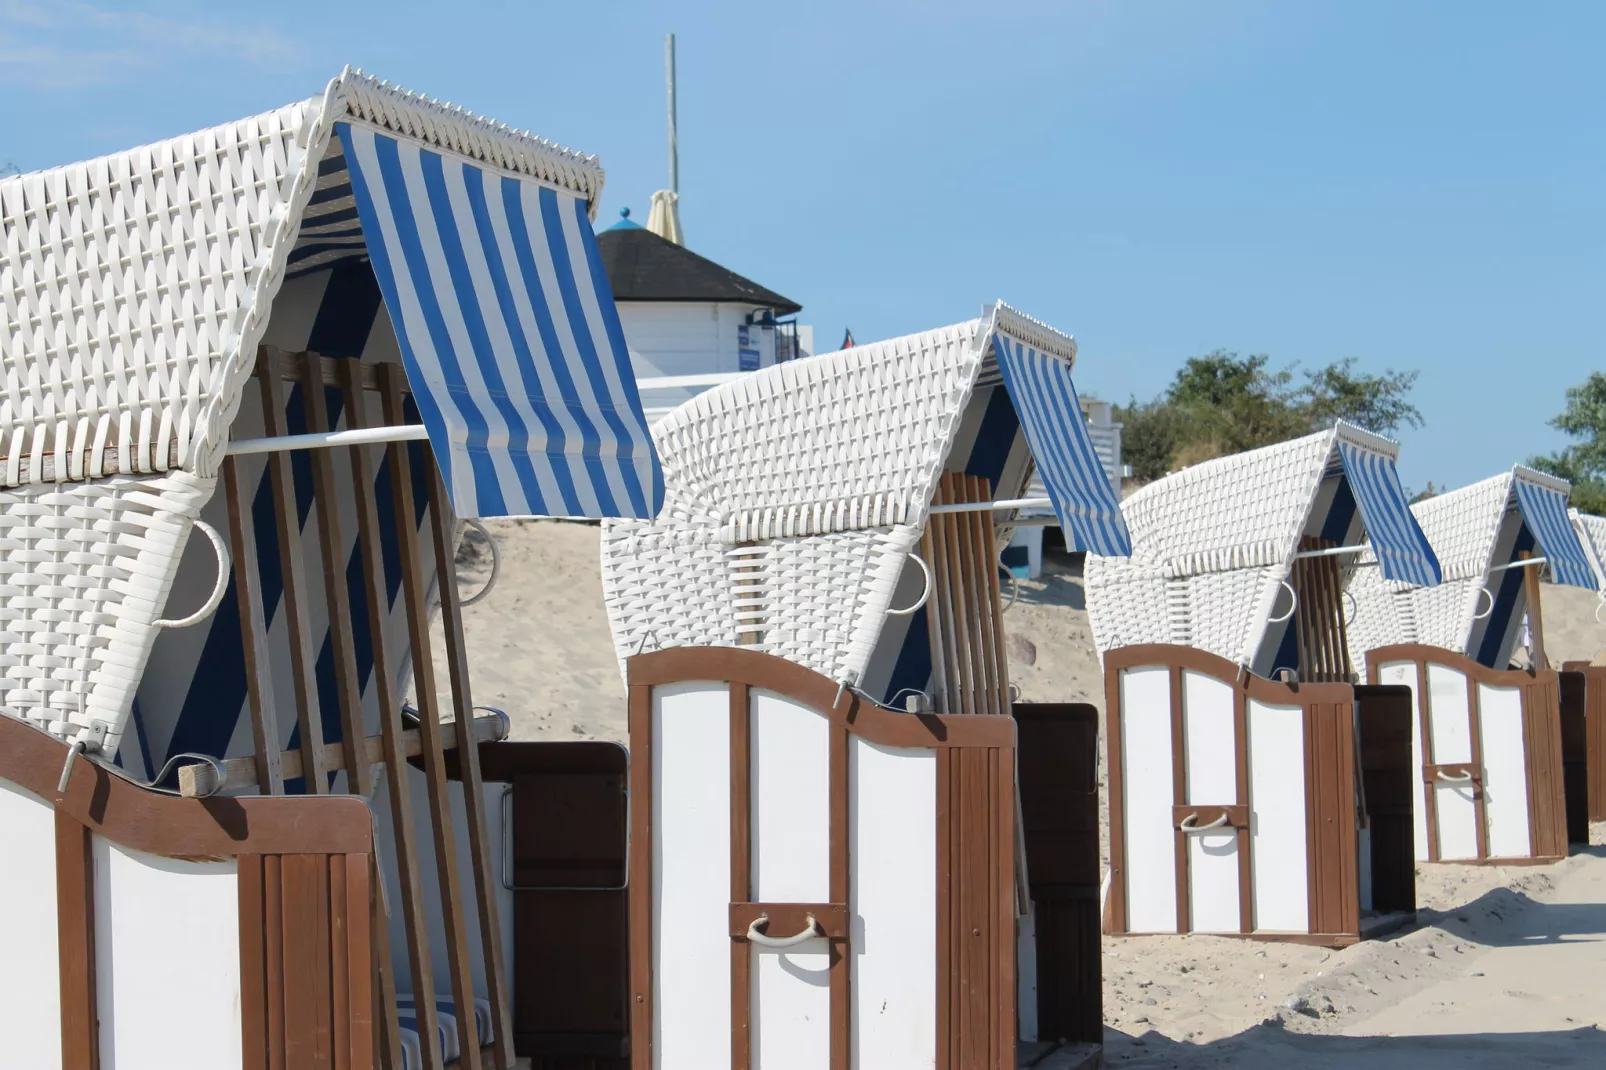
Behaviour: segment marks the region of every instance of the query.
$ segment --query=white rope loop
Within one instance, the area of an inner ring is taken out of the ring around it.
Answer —
[[[768,925],[769,919],[768,914],[762,914],[748,926],[746,937],[752,943],[771,948],[789,948],[823,936],[825,936],[813,914],[806,915],[806,924],[803,930],[791,936],[785,937],[771,937],[760,931],[760,927]]]
[[[1201,825],[1197,823],[1198,814],[1190,814],[1179,823],[1178,829],[1187,834],[1201,834],[1224,826],[1228,820],[1228,814],[1224,812],[1215,819],[1207,824]]]
[[[231,570],[231,558],[226,544],[220,533],[210,524],[197,518],[193,523],[194,527],[203,531],[209,538],[215,551],[218,572],[214,588],[205,603],[193,613],[183,618],[171,619],[158,619],[151,624],[154,629],[172,629],[189,627],[206,619],[216,610],[226,592]]]
[[[900,609],[888,608],[885,613],[894,616],[909,616],[916,612],[926,605],[930,595],[932,586],[932,580],[929,568],[919,555],[909,551],[907,556],[920,566],[924,579],[924,588],[918,600],[909,607]]]
[[[461,608],[472,606],[485,598],[495,586],[499,577],[500,567],[500,555],[499,544],[496,538],[480,520],[473,518],[464,518],[464,523],[478,532],[488,543],[491,553],[491,574],[482,588],[472,596],[459,602]]]
[[[1471,782],[1474,778],[1472,772],[1465,772],[1454,776],[1447,774],[1444,771],[1440,770],[1436,772],[1436,778],[1440,781],[1447,783],[1460,784]]]

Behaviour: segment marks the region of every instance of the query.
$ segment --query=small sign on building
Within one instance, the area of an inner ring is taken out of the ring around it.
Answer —
[[[757,370],[760,366],[760,352],[751,326],[744,324],[738,326],[739,372]]]

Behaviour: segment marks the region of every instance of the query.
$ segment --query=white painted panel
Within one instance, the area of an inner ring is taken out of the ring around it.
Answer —
[[[124,849],[96,835],[93,846],[97,996],[102,1070],[219,1070],[242,1066],[240,999],[238,884],[236,863],[180,861]]]
[[[829,902],[829,721],[819,712],[776,693],[753,689],[750,708],[752,900],[758,903]],[[826,1066],[829,1062],[829,946],[822,938],[783,951],[753,946],[754,963],[750,1043],[756,1070]],[[770,936],[793,935],[772,929]]]
[[[1120,682],[1128,928],[1134,932],[1176,932],[1176,880],[1174,827],[1172,822],[1173,780],[1169,667],[1122,670]]]
[[[50,1070],[61,1067],[61,1046],[55,828],[54,810],[39,798],[8,783],[0,782],[0,914],[6,928],[0,947],[0,1034],[3,1038],[4,1060],[17,1066]]]
[[[1411,719],[1412,759],[1411,769],[1414,843],[1414,857],[1421,862],[1429,858],[1426,786],[1422,776],[1424,753],[1420,717],[1421,692],[1415,664],[1411,662],[1395,662],[1382,665],[1379,671],[1379,681],[1381,685],[1410,687],[1412,695]]]
[[[854,867],[850,884],[853,1067],[857,1070],[930,1070],[936,1063],[936,944],[937,758],[932,750],[882,747],[851,736],[849,745],[850,853]],[[810,1064],[809,1070],[828,1065],[821,1061]]]
[[[1233,688],[1227,682],[1186,669],[1182,672],[1187,803],[1195,805],[1229,805],[1237,803],[1236,776],[1236,736]],[[1238,932],[1241,926],[1239,894],[1239,862],[1236,830],[1226,826],[1223,831],[1191,835],[1188,841],[1191,928],[1200,932]]]
[[[1429,664],[1427,668],[1430,703],[1430,726],[1433,762],[1439,764],[1471,762],[1472,756],[1467,676],[1445,665]]]
[[[731,982],[728,913],[730,882],[729,691],[721,682],[688,682],[654,688],[652,754],[654,993],[653,1037],[654,1063],[661,1070],[703,1070],[730,1066]]]
[[[1519,689],[1478,684],[1478,692],[1489,855],[1498,858],[1528,857],[1533,853],[1528,812],[1529,792],[1522,713],[1522,697]]]
[[[1250,743],[1249,754],[1254,926],[1257,931],[1283,931],[1304,932],[1309,930],[1306,829],[1304,715],[1300,707],[1272,705],[1249,699],[1247,712]]]
[[[1434,764],[1466,763],[1472,760],[1470,711],[1468,701],[1468,680],[1464,674],[1448,666],[1428,664],[1427,671],[1430,706],[1431,759]],[[1478,858],[1476,801],[1472,788],[1438,783],[1434,787],[1440,854],[1442,860]]]

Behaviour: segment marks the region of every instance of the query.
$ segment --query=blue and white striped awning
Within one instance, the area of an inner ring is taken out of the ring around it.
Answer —
[[[1596,585],[1593,571],[1568,514],[1568,496],[1564,490],[1526,478],[1519,470],[1514,481],[1517,504],[1524,522],[1536,540],[1555,582],[1587,589],[1595,589]]]
[[[1118,500],[1092,442],[1072,380],[1070,363],[1000,332],[993,335],[994,350],[1002,377],[1070,548],[1108,556],[1130,556],[1132,546]]]
[[[642,412],[620,322],[584,206],[579,198],[355,125],[341,122],[337,125],[362,230],[424,423],[447,480],[454,508],[462,516],[654,517],[663,496],[661,469]]]
[[[1421,586],[1433,586],[1441,582],[1442,570],[1435,554],[1410,509],[1393,458],[1340,439],[1338,445],[1342,466],[1357,503],[1372,549],[1386,578]]]

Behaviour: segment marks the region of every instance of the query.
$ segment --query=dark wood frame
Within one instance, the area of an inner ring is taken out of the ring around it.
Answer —
[[[1418,676],[1418,722],[1423,758],[1422,777],[1431,784],[1435,771],[1468,771],[1474,776],[1479,857],[1475,859],[1454,859],[1457,864],[1544,865],[1567,857],[1567,838],[1560,719],[1559,678],[1555,669],[1498,670],[1487,667],[1460,653],[1425,644],[1397,644],[1373,649],[1367,653],[1368,681],[1378,684],[1383,663],[1414,662]],[[1486,804],[1482,784],[1483,769],[1480,715],[1477,684],[1518,689],[1521,695],[1531,855],[1513,858],[1489,856]],[[1440,664],[1463,674],[1467,680],[1472,752],[1472,762],[1443,766],[1434,764],[1430,726],[1431,698],[1426,669],[1429,664]],[[1435,792],[1424,791],[1430,861],[1440,862]]]
[[[1586,773],[1587,820],[1591,822],[1606,821],[1606,666],[1596,665],[1583,661],[1570,661],[1563,664],[1563,672],[1576,673],[1582,677],[1584,689],[1584,766]]]
[[[1210,819],[1225,813],[1238,835],[1240,931],[1238,937],[1341,946],[1360,940],[1354,694],[1351,685],[1335,683],[1279,683],[1256,676],[1236,664],[1204,650],[1168,644],[1143,644],[1109,650],[1104,659],[1106,698],[1111,873],[1104,928],[1108,934],[1128,934],[1125,852],[1123,737],[1120,695],[1121,673],[1134,668],[1169,668],[1173,741],[1173,799],[1182,798],[1185,784],[1184,727],[1181,676],[1184,671],[1199,672],[1230,684],[1234,693],[1237,805],[1173,807],[1174,827],[1191,814]],[[1306,792],[1308,932],[1259,932],[1254,928],[1247,708],[1250,698],[1267,704],[1301,707],[1304,712],[1304,783]],[[1175,831],[1178,933],[1190,933],[1187,837],[1179,828]]]
[[[818,673],[771,655],[740,648],[671,648],[628,660],[632,814],[630,920],[633,1068],[652,1070],[652,1047],[652,688],[683,681],[727,681],[731,691],[732,737],[732,908],[746,906],[748,769],[745,724],[752,687],[780,693],[827,716],[830,726],[830,905],[845,910],[849,891],[848,735],[888,746],[928,748],[938,750],[937,821],[937,1070],[986,1067],[1002,1070],[1015,1066],[1014,770],[1015,724],[1011,718],[900,713],[865,700]],[[851,1058],[849,958],[834,946],[829,975],[831,1013],[830,1070],[848,1070]],[[744,968],[733,969],[732,1070],[749,1070],[748,1002],[740,998]],[[732,939],[733,964],[748,956],[741,940]]]
[[[75,1070],[99,1070],[100,1058],[95,949],[93,839],[96,834],[127,849],[190,861],[237,859],[242,1035],[245,1070],[314,1064],[344,1070],[369,1070],[378,1065],[374,1014],[372,904],[375,877],[372,820],[367,804],[358,798],[307,795],[185,799],[152,792],[87,759],[74,759],[65,793],[56,791],[69,751],[65,743],[19,720],[0,717],[0,779],[36,796],[53,809],[55,820],[63,1066]]]

